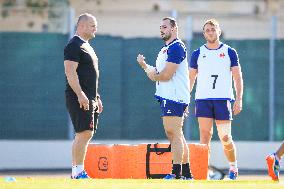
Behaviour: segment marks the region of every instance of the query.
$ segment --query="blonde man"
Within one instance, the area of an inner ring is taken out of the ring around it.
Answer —
[[[210,145],[213,132],[213,124],[215,120],[219,137],[222,143],[224,151],[230,166],[228,178],[234,180],[238,177],[238,173],[236,152],[236,148],[232,138],[231,131],[232,114],[231,103],[234,102],[233,107],[234,116],[240,113],[242,109],[243,83],[241,68],[236,50],[225,44],[220,42],[219,38],[221,34],[221,30],[216,19],[210,19],[205,22],[203,26],[203,33],[206,43],[192,53],[190,64],[190,91],[192,91],[195,81],[197,78],[197,83],[195,95],[196,103],[196,117],[198,117],[200,136],[200,143]],[[236,99],[234,99],[232,84],[232,77],[234,82],[236,94]]]

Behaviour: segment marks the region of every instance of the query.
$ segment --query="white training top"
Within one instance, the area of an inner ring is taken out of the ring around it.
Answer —
[[[205,45],[201,46],[198,50],[194,51],[191,58],[190,67],[198,69],[197,81],[195,97],[196,100],[229,100],[234,100],[234,97],[232,85],[232,78],[231,67],[240,65],[236,51],[232,48],[225,44],[221,44],[218,49],[208,49]]]
[[[169,100],[177,103],[184,104],[190,104],[189,79],[189,75],[187,57],[186,49],[184,43],[180,39],[176,39],[169,44],[164,46],[160,51],[156,60],[156,69],[159,74],[165,67],[168,62],[179,64],[177,69],[172,78],[168,81],[156,81],[156,89],[155,98],[163,100]]]

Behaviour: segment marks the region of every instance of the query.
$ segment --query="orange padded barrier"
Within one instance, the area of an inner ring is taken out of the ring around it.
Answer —
[[[148,178],[161,178],[171,172],[172,156],[169,144],[151,144],[129,145],[103,145],[89,144],[85,161],[85,168],[89,176],[93,178],[133,178],[137,179],[139,178],[143,179]],[[207,179],[208,167],[208,148],[206,145],[194,144],[189,144],[190,152],[190,161],[192,173],[195,179]]]
[[[189,149],[190,155],[189,153],[190,164],[190,168],[193,176],[195,180],[203,180],[207,179],[208,171],[208,146],[204,144],[189,144]]]
[[[88,147],[84,164],[86,170],[88,174],[91,178],[112,178],[112,171],[111,167],[113,167],[113,163],[112,159],[113,155],[113,145],[98,145],[90,144]]]
[[[135,146],[125,145],[100,145],[90,144],[88,147],[84,164],[85,164],[85,168],[88,174],[92,178],[131,178],[133,166],[133,157]]]

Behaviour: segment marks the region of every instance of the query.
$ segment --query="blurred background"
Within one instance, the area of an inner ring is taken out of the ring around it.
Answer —
[[[96,16],[98,23],[98,31],[95,39],[90,42],[99,58],[100,80],[99,89],[104,105],[104,112],[100,115],[98,129],[93,142],[100,141],[107,143],[132,143],[160,141],[166,140],[161,121],[159,105],[154,98],[155,86],[147,78],[136,62],[137,53],[144,54],[148,63],[154,66],[156,57],[163,43],[159,36],[159,27],[161,19],[166,16],[173,16],[178,20],[180,37],[186,43],[189,57],[192,51],[205,43],[202,33],[202,27],[205,20],[212,18],[219,20],[222,31],[221,40],[237,50],[242,68],[244,83],[243,112],[233,120],[233,135],[240,152],[240,162],[245,162],[239,167],[246,169],[264,169],[264,156],[275,149],[284,138],[284,100],[284,81],[282,76],[284,69],[284,0],[125,0],[0,0],[0,91],[0,138],[1,154],[0,169],[43,168],[64,168],[70,166],[70,148],[74,133],[65,106],[64,92],[65,88],[65,79],[63,61],[63,50],[69,38],[73,36],[75,24],[79,15],[88,12]],[[194,95],[190,107],[190,115],[185,124],[184,130],[186,138],[189,142],[199,142],[199,132],[194,112]],[[215,129],[212,146],[217,145],[216,150],[212,150],[212,160],[216,165],[225,166],[219,160],[224,159]],[[241,152],[250,156],[257,156],[248,162]],[[51,163],[46,163],[50,159],[59,158]],[[41,161],[35,162],[35,157],[41,157]],[[251,161],[261,162],[252,166]],[[58,155],[53,154],[57,149]]]

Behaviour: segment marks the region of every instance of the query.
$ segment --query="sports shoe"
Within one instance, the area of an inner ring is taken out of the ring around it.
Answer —
[[[268,155],[266,158],[267,165],[268,169],[268,175],[273,179],[271,180],[277,181],[279,180],[279,176],[280,166],[279,162],[276,157],[276,154],[275,153]]]
[[[180,179],[183,180],[194,180],[192,179],[194,178],[190,177],[181,176]]]
[[[232,168],[234,169],[230,168],[228,176],[229,181],[230,180],[236,180],[238,175],[238,169],[236,168]]]
[[[162,179],[169,180],[177,179],[175,174],[169,174],[167,175]]]
[[[88,176],[86,171],[84,170],[76,176],[74,177],[70,177],[73,179],[87,179],[91,178]]]

